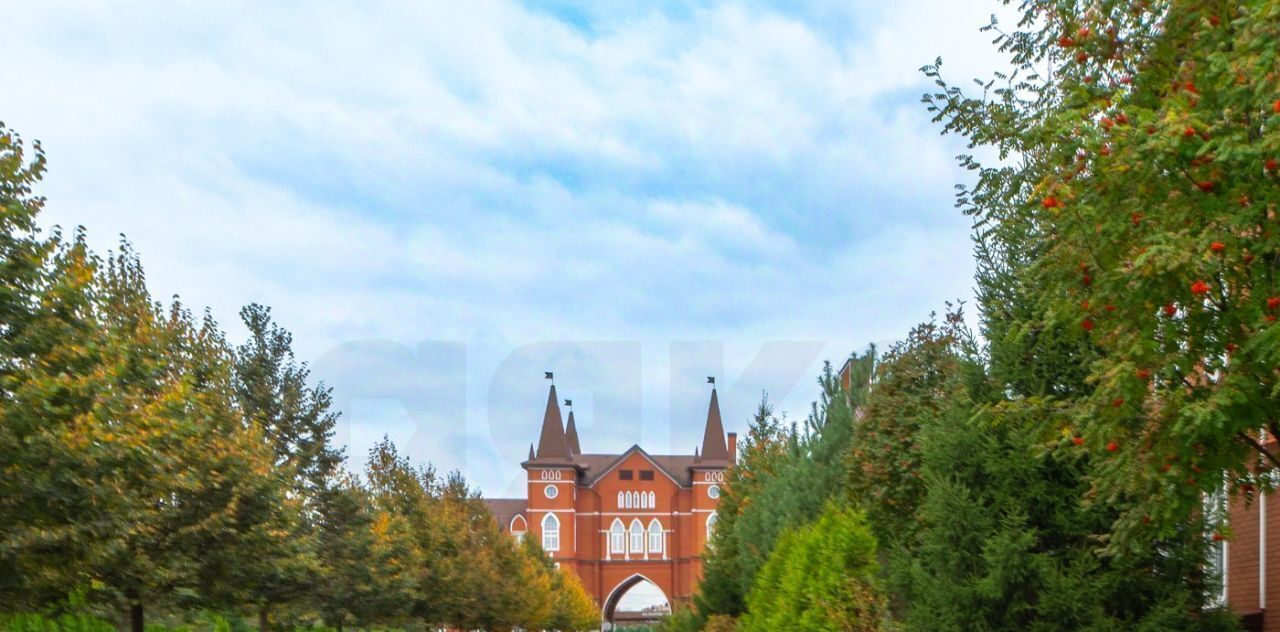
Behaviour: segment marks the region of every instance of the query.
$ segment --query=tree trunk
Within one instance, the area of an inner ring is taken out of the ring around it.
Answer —
[[[267,632],[269,624],[269,612],[268,605],[264,603],[265,604],[260,605],[258,616],[258,626],[259,632]]]
[[[144,611],[142,603],[138,602],[134,602],[130,608],[130,632],[144,632]]]

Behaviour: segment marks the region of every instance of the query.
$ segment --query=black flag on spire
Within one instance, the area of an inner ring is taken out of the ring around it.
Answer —
[[[545,376],[545,379],[552,380],[553,378],[553,372],[547,371],[548,372],[544,372]]]
[[[564,402],[565,402],[565,406],[570,407],[573,405],[571,399],[565,399]]]
[[[712,376],[708,376],[707,379],[707,383],[714,385],[716,381],[716,378]]]

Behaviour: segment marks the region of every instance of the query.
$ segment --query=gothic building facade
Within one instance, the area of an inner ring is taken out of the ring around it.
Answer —
[[[687,601],[693,595],[702,572],[701,555],[711,534],[726,469],[736,458],[736,434],[724,432],[715,388],[711,393],[701,447],[689,455],[653,455],[636,444],[620,454],[583,453],[572,410],[565,425],[554,384],[549,393],[536,449],[531,445],[528,459],[522,464],[528,482],[526,499],[492,499],[488,501],[503,531],[517,538],[535,538],[555,562],[576,572],[586,589],[596,598],[606,622],[614,621],[618,600],[634,585],[647,580],[661,590],[670,604]]]

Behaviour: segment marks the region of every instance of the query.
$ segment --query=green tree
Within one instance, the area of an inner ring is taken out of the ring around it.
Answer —
[[[919,441],[920,430],[941,420],[941,411],[972,402],[971,393],[982,381],[982,370],[972,337],[965,328],[962,312],[957,309],[947,314],[942,324],[931,322],[919,325],[881,357],[875,368],[874,382],[867,395],[858,423],[854,425],[849,474],[849,493],[857,505],[865,508],[877,537],[884,541],[908,537],[915,525],[915,513],[926,488],[920,472],[922,456]]]
[[[923,456],[921,470],[928,488],[916,515],[920,524],[913,539],[891,552],[890,572],[907,629],[925,631],[1052,630],[1235,630],[1239,624],[1221,611],[1206,607],[1213,578],[1205,573],[1205,532],[1202,522],[1193,520],[1140,553],[1118,556],[1097,554],[1117,511],[1101,503],[1082,505],[1081,500],[1091,494],[1091,460],[1098,457],[1061,435],[1045,437],[1038,428],[1047,419],[1063,419],[1069,408],[1040,399],[1006,402],[975,413],[971,403],[958,399],[919,433]]]
[[[549,629],[572,631],[596,630],[600,622],[600,612],[592,598],[574,572],[563,569],[555,569],[551,590],[553,597],[553,603],[551,615],[545,627]]]
[[[317,556],[321,563],[321,569],[311,589],[313,600],[325,623],[340,630],[347,625],[371,626],[379,624],[404,622],[417,592],[417,566],[421,561],[405,521],[375,509],[371,494],[352,477],[340,475],[317,495]]]
[[[736,628],[745,632],[782,630],[845,631],[871,631],[881,629],[887,614],[883,598],[877,586],[876,542],[861,514],[832,504],[814,522],[788,531],[780,537],[772,554],[757,576],[747,600],[749,607]]]
[[[78,231],[68,244],[57,230],[50,238],[42,238],[36,222],[45,201],[34,192],[45,170],[45,157],[37,141],[29,150],[18,134],[0,124],[0,517],[0,568],[0,609],[18,610],[60,601],[69,587],[77,583],[82,562],[94,547],[94,534],[87,523],[68,523],[63,517],[89,507],[85,494],[71,494],[77,479],[67,465],[67,443],[78,440],[64,432],[89,401],[80,375],[97,360],[89,342],[98,330],[93,322],[93,281],[97,264]]]
[[[0,547],[0,562],[8,571],[0,574],[0,609],[28,610],[63,601],[72,589],[85,586],[95,561],[109,554],[117,514],[125,510],[124,500],[109,478],[112,464],[104,458],[117,443],[103,443],[114,438],[93,414],[96,393],[103,389],[102,355],[95,303],[98,260],[89,251],[80,232],[68,244],[55,232],[48,261],[40,263],[39,279],[7,288],[11,311],[29,310],[1,329],[3,366],[0,414]]]
[[[975,97],[938,79],[943,91],[925,98],[946,128],[1012,159],[988,165],[966,156],[979,179],[959,197],[961,206],[976,218],[983,242],[994,251],[1014,253],[1022,269],[1009,269],[1016,288],[1026,288],[1029,309],[1014,311],[1002,331],[1014,337],[1043,333],[1072,347],[1067,330],[1075,330],[1093,351],[1090,363],[1062,368],[1083,372],[1089,387],[1076,408],[1076,421],[1089,448],[1117,447],[1096,471],[1102,499],[1126,502],[1111,545],[1144,547],[1150,534],[1174,531],[1224,477],[1238,490],[1265,485],[1280,458],[1261,448],[1259,430],[1279,435],[1280,299],[1280,236],[1274,225],[1280,145],[1280,80],[1274,70],[1280,23],[1273,0],[1192,2],[1072,1],[1024,4],[1024,18],[1012,31],[997,30],[997,43],[1010,54],[1017,73],[997,76]]]
[[[739,616],[745,607],[745,595],[740,572],[743,547],[738,537],[738,519],[751,498],[757,493],[761,485],[778,475],[787,461],[789,436],[775,415],[765,393],[740,446],[738,462],[729,467],[717,511],[717,520],[708,550],[704,555],[704,575],[695,598],[696,612],[703,618],[714,613]]]
[[[110,514],[111,544],[92,567],[93,581],[104,586],[103,595],[129,608],[133,631],[142,631],[144,606],[155,601],[197,602],[215,597],[220,589],[200,580],[209,559],[246,551],[235,544],[249,531],[264,535],[260,515],[244,511],[246,504],[276,488],[269,448],[255,427],[246,424],[233,405],[230,351],[210,318],[199,324],[176,302],[166,311],[150,299],[140,261],[126,243],[99,277],[104,383],[97,385],[89,419],[96,434],[92,457],[81,462],[102,468],[101,493],[117,494],[123,504]]]
[[[852,359],[851,389],[845,390],[828,363],[818,381],[822,389],[820,401],[814,403],[802,429],[784,427],[772,414],[766,399],[751,422],[739,462],[730,468],[717,516],[717,524],[706,559],[706,576],[701,586],[702,594],[696,598],[698,617],[703,620],[714,614],[737,616],[743,612],[745,598],[782,532],[815,519],[829,499],[845,496],[848,456],[854,421],[854,409],[864,403],[875,361],[874,348]]]
[[[331,482],[343,459],[341,451],[332,447],[330,442],[338,414],[331,410],[330,390],[322,386],[308,386],[309,369],[294,360],[291,334],[272,321],[269,308],[253,303],[239,313],[249,333],[247,341],[235,349],[234,376],[235,401],[248,423],[255,424],[273,446],[274,467],[288,491],[260,504],[258,510],[267,514],[261,522],[273,524],[272,534],[278,537],[274,547],[254,542],[255,555],[242,555],[233,570],[238,577],[233,585],[250,587],[246,599],[259,607],[259,629],[268,628],[272,606],[298,601],[310,588],[311,580],[317,576],[319,561],[315,558],[316,530],[312,519],[318,506],[316,498]],[[243,537],[242,544],[252,544]]]
[[[249,333],[248,340],[235,351],[235,383],[236,401],[247,418],[260,425],[274,447],[276,466],[289,469],[295,477],[296,492],[305,494],[321,488],[329,481],[343,461],[342,451],[333,447],[331,441],[339,414],[332,409],[331,390],[322,384],[313,387],[308,384],[310,373],[308,366],[295,360],[292,348],[292,335],[272,320],[269,307],[253,303],[241,310],[240,316]]]

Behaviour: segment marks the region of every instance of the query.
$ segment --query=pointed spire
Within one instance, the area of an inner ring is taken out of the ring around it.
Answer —
[[[557,459],[568,460],[570,456],[570,447],[565,435],[562,418],[557,399],[555,385],[551,384],[536,454],[537,459]]]
[[[704,460],[727,461],[729,457],[718,401],[717,390],[713,386],[700,455]]]
[[[528,461],[532,461],[536,458],[533,444],[531,443],[529,447]]]
[[[580,444],[575,422],[574,413],[571,408],[568,417],[566,432],[566,436],[570,449],[571,455],[576,455],[581,454]]]
[[[694,458],[695,462],[701,461],[701,457],[700,453],[699,448],[695,447],[695,453]]]

